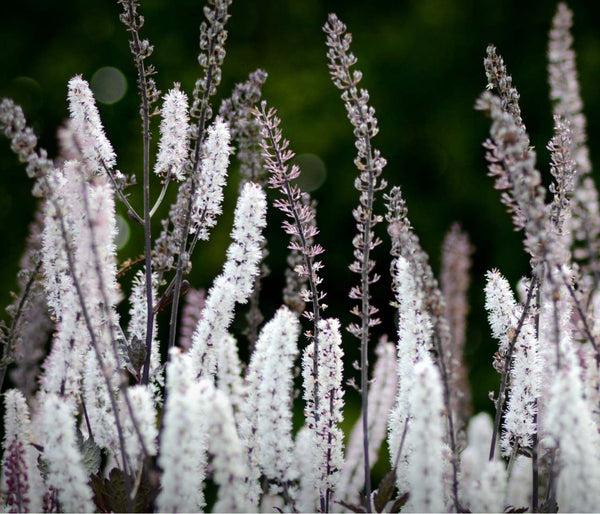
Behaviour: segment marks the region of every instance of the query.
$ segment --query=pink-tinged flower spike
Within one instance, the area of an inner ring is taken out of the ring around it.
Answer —
[[[600,264],[598,256],[600,252],[600,211],[597,188],[591,175],[592,170],[587,142],[587,121],[584,114],[576,65],[576,59],[571,31],[573,23],[573,12],[562,2],[558,4],[549,35],[548,58],[548,70],[550,89],[550,97],[553,102],[553,114],[568,123],[571,129],[571,138],[569,151],[577,170],[574,177],[574,193],[571,202],[573,214],[570,227],[575,247],[573,256],[577,262],[581,264],[583,275],[597,283]],[[592,285],[586,284],[588,288]]]
[[[418,289],[413,266],[404,257],[398,256],[395,267],[396,299],[398,309],[397,386],[396,403],[390,415],[388,442],[390,450],[390,460],[392,467],[397,465],[396,474],[396,482],[400,491],[405,492],[406,484],[406,473],[412,462],[413,452],[407,440],[403,446],[401,454],[399,454],[405,430],[410,430],[415,406],[411,405],[410,400],[411,391],[415,386],[414,367],[431,348],[432,330],[431,321],[424,308],[424,300],[422,291]]]
[[[407,483],[402,485],[410,492],[409,500],[403,510],[407,512],[446,512],[445,499],[450,497],[449,491],[445,491],[445,463],[447,459],[445,443],[445,425],[443,395],[443,390],[439,372],[428,353],[423,353],[422,357],[414,366],[414,382],[408,400],[412,414],[406,436],[406,445],[414,450],[406,473]]]
[[[211,379],[203,379],[198,384],[199,390],[197,398],[206,423],[206,433],[211,443],[208,449],[212,455],[213,479],[218,486],[217,499],[213,509],[216,512],[256,512],[258,507],[258,495],[260,491],[259,483],[255,481],[248,481],[248,466],[247,455],[239,438],[236,428],[232,408],[228,398],[223,392],[216,389]]]
[[[190,288],[186,294],[184,300],[179,339],[179,346],[187,351],[192,345],[192,339],[194,331],[202,317],[202,312],[204,308],[206,297],[206,290]]]
[[[92,92],[87,82],[78,74],[69,81],[68,90],[69,110],[73,125],[71,130],[76,134],[85,165],[90,173],[100,173],[106,168],[111,169],[116,163],[116,156],[112,147],[105,134]]]
[[[122,419],[123,432],[125,441],[125,448],[132,471],[137,474],[145,458],[156,455],[158,431],[156,422],[157,418],[154,396],[148,387],[137,385],[126,389],[121,393],[127,395],[131,406],[131,413],[123,397],[120,398],[120,411]],[[132,420],[132,414],[135,420],[135,426]]]
[[[370,463],[375,464],[380,447],[387,434],[387,430],[390,414],[395,402],[397,386],[397,372],[396,345],[388,341],[386,337],[382,337],[375,350],[377,357],[369,390],[369,425],[368,429],[369,441]],[[351,433],[341,474],[340,481],[337,487],[336,498],[355,504],[360,502],[359,493],[364,486],[363,457],[363,438],[362,421],[359,417]]]
[[[40,444],[44,447],[43,458],[47,464],[48,470],[46,484],[57,491],[60,504],[65,512],[92,512],[96,510],[92,500],[93,494],[88,482],[88,478],[81,455],[78,448],[75,422],[72,405],[56,394],[48,394],[40,405],[41,413],[40,418],[43,440]]]
[[[537,411],[537,402],[541,395],[542,364],[538,341],[532,319],[524,319],[517,335],[518,326],[523,315],[523,306],[517,305],[508,282],[496,269],[487,273],[486,296],[485,306],[489,314],[489,320],[493,335],[500,343],[494,365],[500,373],[510,372],[509,391],[501,442],[502,454],[516,456],[519,449],[532,447],[537,431],[536,415]],[[504,370],[506,359],[510,353],[510,370]],[[505,398],[498,398],[498,402],[503,403]]]
[[[159,142],[159,149],[154,171],[158,176],[179,181],[184,180],[185,165],[188,155],[188,137],[189,127],[188,100],[186,94],[180,90],[180,84],[175,83],[173,88],[164,96],[163,105],[161,111],[162,118],[160,126],[161,138]]]
[[[205,148],[205,156],[202,160],[199,179],[193,203],[191,232],[197,232],[197,238],[201,240],[208,240],[210,231],[216,224],[217,217],[222,213],[223,189],[226,182],[230,155],[232,151],[230,144],[230,134],[228,125],[219,116],[209,128]]]
[[[314,447],[312,454],[314,459],[312,476],[319,495],[322,510],[326,512],[338,484],[343,463],[343,433],[339,426],[343,419],[342,409],[344,404],[343,397],[344,393],[342,385],[343,377],[343,352],[341,345],[340,323],[335,317],[319,321],[319,364],[316,377],[313,372],[314,342],[310,343],[303,352],[302,367],[304,398],[306,402],[306,423],[311,430]],[[314,389],[318,382],[318,411],[315,411],[314,400]]]
[[[446,301],[444,314],[449,324],[451,337],[450,342],[444,349],[450,392],[450,402],[457,433],[464,428],[472,412],[471,396],[467,373],[464,363],[463,355],[466,337],[467,317],[469,311],[468,300],[468,291],[470,282],[471,255],[474,250],[470,243],[467,233],[463,231],[458,223],[454,223],[444,238],[442,253],[441,275],[440,280],[443,297]]]
[[[188,354],[183,354],[179,348],[172,348],[167,366],[167,398],[165,406],[163,428],[161,435],[158,463],[163,472],[161,476],[161,489],[157,499],[157,509],[162,512],[193,512],[201,510],[205,504],[203,490],[203,485],[206,469],[206,424],[207,420],[199,409],[199,388],[192,370],[191,359]]]
[[[22,512],[41,512],[44,487],[37,463],[39,454],[31,443],[33,436],[27,403],[22,393],[14,388],[5,393],[4,429],[5,433],[3,442],[4,456],[2,462],[2,467],[5,471],[2,477],[2,490],[7,491],[6,504]]]
[[[300,325],[296,316],[287,307],[281,307],[274,317],[262,330],[255,351],[264,352],[264,361],[260,369],[251,369],[252,377],[257,381],[252,385],[257,389],[256,420],[256,439],[258,443],[258,460],[263,472],[269,479],[280,481],[283,485],[297,478],[294,464],[292,431],[293,377],[295,359],[298,353],[297,343],[300,332]]]
[[[596,512],[600,503],[600,489],[596,486],[600,481],[600,437],[593,421],[589,406],[584,399],[579,367],[576,363],[567,362],[562,365],[550,390],[550,398],[544,427],[553,439],[558,463],[557,493],[556,498],[561,512]]]
[[[209,293],[201,320],[194,334],[191,353],[196,374],[208,377],[215,375],[218,356],[215,349],[224,337],[232,320],[235,303],[245,303],[251,293],[255,278],[258,274],[261,257],[260,243],[263,239],[262,230],[266,224],[266,197],[264,192],[257,184],[247,183],[240,194],[234,215],[233,241],[227,251],[227,258],[223,272],[215,281]]]

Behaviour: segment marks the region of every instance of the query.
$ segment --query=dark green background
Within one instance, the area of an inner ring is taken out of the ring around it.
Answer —
[[[487,43],[496,43],[520,92],[523,116],[545,174],[548,160],[545,149],[552,127],[545,61],[548,28],[557,4],[552,1],[503,1],[427,0],[399,1],[235,0],[231,8],[227,56],[216,104],[258,66],[270,73],[263,93],[272,106],[278,107],[284,132],[297,154],[316,153],[325,163],[328,179],[314,195],[319,202],[319,242],[326,248],[324,280],[330,315],[349,320],[347,292],[356,279],[347,269],[352,257],[351,239],[355,229],[351,211],[356,203],[353,135],[338,94],[328,77],[322,28],[328,12],[335,11],[354,34],[354,49],[382,129],[374,142],[388,161],[384,176],[392,184],[403,185],[411,220],[437,272],[442,238],[453,220],[459,221],[469,233],[475,248],[468,339],[466,352],[476,409],[491,409],[487,390],[497,387],[497,378],[491,371],[491,358],[496,346],[487,327],[482,292],[485,271],[496,266],[514,283],[529,269],[526,256],[487,174],[481,143],[487,135],[488,121],[473,109],[474,100],[486,84],[482,63]],[[127,76],[129,87],[125,100],[111,106],[99,106],[105,127],[116,150],[121,170],[140,173],[141,140],[134,71],[125,30],[118,20],[120,8],[110,0],[46,2],[25,0],[4,3],[0,17],[0,96],[11,96],[22,104],[43,145],[55,155],[55,131],[67,115],[66,83],[75,73],[89,79],[99,67],[116,66]],[[202,2],[187,0],[147,0],[140,7],[147,20],[142,32],[156,47],[150,61],[158,68],[158,87],[165,92],[177,80],[189,94],[199,71],[196,64],[198,29],[202,16]],[[5,305],[14,286],[18,260],[34,208],[29,181],[5,141],[0,143],[0,302]],[[593,143],[599,136],[600,39],[597,2],[580,0],[570,3],[575,15],[575,35],[582,92],[588,117],[592,161],[597,164],[600,157]],[[192,283],[207,288],[222,267],[235,198],[230,194],[225,203],[226,213],[209,243],[197,249]],[[269,216],[269,264],[273,271],[265,286],[265,312],[269,317],[279,304],[287,238],[279,229],[280,216],[271,209]],[[375,303],[382,308],[385,324],[374,332],[393,334],[386,241],[375,253],[383,278],[374,289]],[[120,254],[124,257],[141,253],[141,232],[134,227],[132,239]],[[351,360],[357,357],[355,339],[345,334],[345,346]],[[236,191],[237,174],[232,170],[230,192]],[[132,200],[139,207],[139,195]]]

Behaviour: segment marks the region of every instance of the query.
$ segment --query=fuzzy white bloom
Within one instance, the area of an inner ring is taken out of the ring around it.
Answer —
[[[245,304],[252,292],[254,281],[259,272],[259,265],[262,258],[261,244],[263,240],[262,231],[266,226],[266,215],[267,205],[265,193],[258,184],[248,182],[243,187],[234,215],[234,226],[231,236],[233,240],[227,251],[227,258],[224,268],[223,273],[234,286],[235,294],[235,302]]]
[[[396,349],[394,344],[382,337],[375,350],[377,357],[369,390],[368,418],[369,450],[369,461],[374,464],[381,445],[387,433],[387,429],[390,413],[394,405],[397,386],[397,372]],[[342,470],[336,497],[350,503],[360,503],[358,494],[364,485],[363,454],[363,435],[362,420],[360,416],[351,433]]]
[[[523,323],[512,353],[510,372],[510,386],[501,442],[502,453],[507,456],[521,448],[531,447],[537,430],[535,418],[537,413],[537,402],[541,394],[542,361],[533,320],[529,317]],[[489,312],[489,320],[494,337],[500,341],[499,353],[502,360],[506,356],[523,312],[522,305],[517,305],[507,281],[496,269],[487,273],[486,296],[486,308]]]
[[[389,427],[388,442],[390,450],[390,460],[392,467],[398,464],[396,477],[398,489],[404,492],[406,487],[406,473],[409,466],[412,452],[411,447],[406,440],[399,456],[400,447],[407,419],[410,427],[412,414],[410,395],[415,383],[414,372],[415,366],[431,346],[432,332],[431,322],[424,308],[423,299],[423,294],[416,283],[415,274],[408,260],[400,256],[396,262],[396,275],[397,285],[396,300],[398,307],[398,315],[397,374],[398,380],[396,402],[389,419]]]
[[[234,228],[232,232],[233,241],[229,246],[223,272],[215,281],[208,295],[202,317],[193,335],[191,353],[197,375],[213,376],[216,371],[218,356],[215,349],[222,341],[232,320],[235,303],[245,303],[251,293],[255,278],[258,274],[261,255],[260,245],[263,239],[262,230],[266,224],[266,196],[261,187],[253,183],[246,183],[241,192],[234,215]]]
[[[43,438],[42,444],[44,448],[43,457],[48,467],[46,484],[56,489],[61,506],[65,512],[95,512],[95,507],[92,501],[93,494],[88,482],[88,477],[84,467],[77,443],[75,420],[72,405],[58,395],[48,394],[40,405],[41,412],[40,419]]]
[[[532,498],[532,486],[533,482],[532,469],[532,463],[530,458],[520,455],[519,454],[514,461],[510,475],[508,479],[506,495],[504,506],[511,506],[515,508],[521,508],[530,506]]]
[[[188,99],[185,93],[180,90],[180,85],[176,82],[173,87],[164,97],[161,111],[162,119],[160,125],[161,138],[159,142],[159,149],[154,171],[158,176],[163,177],[167,176],[178,181],[184,180],[185,176],[184,166],[188,155],[188,132],[189,126]]]
[[[105,166],[110,169],[116,164],[116,156],[111,144],[105,134],[92,91],[87,82],[78,74],[68,82],[68,93],[69,109],[72,122],[72,129],[79,139],[80,149],[86,166],[91,173],[102,173]]]
[[[114,391],[109,392],[94,350],[89,348],[85,361],[84,384],[84,397],[89,420],[92,427],[95,442],[101,447],[108,449],[114,456],[119,455],[120,447],[115,415],[109,394],[115,394]],[[119,457],[119,467],[123,467],[123,463]]]
[[[147,327],[147,311],[146,288],[146,280],[145,269],[141,269],[137,273],[132,282],[132,287],[130,297],[130,322],[128,328],[128,332],[130,344],[135,340],[137,344],[142,344],[145,346]],[[164,384],[164,377],[163,370],[161,366],[159,343],[157,336],[158,332],[158,325],[156,315],[153,319],[152,343],[149,375],[150,379],[151,388],[155,398],[155,402],[160,405],[162,401],[161,392],[161,388]],[[152,304],[155,305],[157,294],[158,277],[154,272],[152,275]],[[139,370],[132,370],[131,371],[136,372]]]
[[[134,473],[139,470],[145,456],[143,449],[150,456],[156,455],[158,431],[156,422],[157,416],[153,394],[146,386],[137,385],[127,388],[123,394],[127,394],[133,413],[135,421],[135,426],[124,398],[120,397],[120,412],[122,423],[125,448],[129,463]],[[139,430],[139,436],[135,427]]]
[[[194,204],[192,214],[192,232],[198,232],[198,238],[202,240],[208,240],[211,227],[215,226],[217,217],[222,213],[223,189],[226,181],[230,155],[232,151],[230,144],[230,132],[226,123],[218,116],[208,130],[205,149],[205,156],[202,160],[199,181],[194,199]]]
[[[24,452],[23,461],[25,469],[21,470],[25,475],[28,490],[22,494],[27,500],[27,506],[30,512],[41,512],[44,487],[43,481],[37,463],[39,453],[32,444],[33,438],[28,406],[25,397],[19,390],[12,389],[5,392],[4,429],[5,433],[3,442],[4,456],[2,463],[3,474],[2,479],[2,490],[7,492],[8,488],[6,481],[7,461],[9,454],[9,446],[15,442],[21,446]]]
[[[299,475],[299,486],[296,498],[296,505],[299,512],[317,512],[317,502],[319,495],[312,477],[314,470],[313,466],[314,462],[313,452],[315,451],[314,432],[305,424],[296,434],[294,451],[296,463]]]
[[[442,385],[440,375],[429,354],[424,353],[419,361],[414,365],[414,385],[410,392],[411,419],[406,436],[406,443],[413,451],[409,467],[407,471],[407,482],[405,486],[410,492],[409,499],[403,510],[407,512],[446,512],[445,501],[446,496],[444,475],[445,451],[445,422]]]
[[[550,391],[550,397],[545,424],[546,431],[554,439],[558,458],[559,472],[557,488],[557,501],[561,512],[597,512],[600,504],[600,490],[597,486],[600,481],[600,438],[588,406],[583,397],[583,389],[578,366],[565,363],[560,369]]]
[[[340,473],[343,463],[343,433],[339,426],[343,419],[342,409],[344,404],[343,397],[344,393],[342,385],[343,373],[343,351],[341,345],[340,323],[336,318],[320,320],[318,325],[319,333],[318,340],[319,364],[316,378],[313,371],[314,342],[310,343],[303,352],[302,369],[304,396],[306,403],[306,422],[313,434],[312,440],[315,447],[312,453],[313,461],[313,480],[321,498],[334,493],[340,477]],[[318,383],[318,419],[315,419],[314,393],[315,383]]]
[[[489,461],[490,445],[493,432],[493,422],[489,414],[482,412],[472,417],[469,422],[467,430],[467,445],[461,454],[461,479],[459,483],[460,490],[459,491],[461,504],[471,509],[471,503],[479,501],[473,496],[480,487],[478,482],[484,473]],[[497,451],[494,454],[494,461],[498,461],[500,457]]]
[[[161,489],[157,499],[158,510],[164,512],[193,512],[201,510],[205,503],[203,491],[203,485],[206,469],[206,420],[199,406],[199,387],[195,380],[190,357],[177,348],[172,348],[167,366],[167,397],[164,414],[164,426],[161,436],[160,453],[158,462],[163,471],[161,478]]]
[[[486,300],[485,301],[485,307],[488,312],[488,317],[493,337],[499,341],[499,351],[500,355],[506,355],[510,342],[510,335],[516,328],[519,319],[514,315],[517,305],[507,280],[502,276],[498,270],[491,270],[486,275],[487,281],[485,289]]]
[[[197,400],[206,420],[206,433],[211,442],[209,450],[212,455],[213,480],[219,487],[217,498],[214,508],[214,512],[251,512],[256,511],[258,504],[259,483],[251,483],[246,480],[248,476],[248,467],[247,456],[237,432],[234,419],[233,410],[227,396],[221,391],[215,388],[211,379],[201,379],[198,385],[199,391]]]
[[[300,331],[300,325],[296,316],[286,307],[281,307],[270,322],[263,328],[256,345],[256,351],[264,352],[264,361],[260,369],[251,369],[248,376],[249,386],[256,388],[257,403],[253,406],[257,420],[256,431],[256,439],[258,443],[258,459],[263,472],[269,479],[285,482],[296,479],[296,471],[294,466],[292,430],[293,376],[294,361],[298,353],[297,341]]]
[[[239,418],[241,406],[245,400],[244,397],[244,380],[242,377],[242,364],[238,352],[237,339],[228,332],[218,345],[217,352],[218,369],[217,376],[217,388],[225,393],[229,398],[236,415],[236,421],[240,422]]]
[[[202,317],[192,337],[192,346],[189,352],[196,376],[214,376],[217,370],[218,354],[217,349],[227,334],[227,330],[233,319],[235,303],[234,299],[235,293],[232,285],[224,275],[219,275],[215,280],[209,291]]]
[[[52,342],[52,348],[43,365],[44,372],[40,381],[41,391],[48,393],[57,393],[62,392],[65,396],[77,398],[81,391],[81,378],[86,347],[86,329],[81,314],[81,307],[68,260],[59,217],[66,209],[64,204],[67,198],[75,205],[81,206],[81,195],[80,180],[68,181],[62,171],[57,169],[47,179],[52,186],[56,198],[56,202],[45,202],[44,229],[42,237],[42,259],[44,271],[44,286],[48,305],[57,323],[57,330]],[[72,217],[62,216],[66,229],[74,232]]]
[[[468,506],[471,512],[503,512],[506,493],[506,486],[507,478],[505,464],[499,460],[490,461],[486,460],[480,476],[470,484],[469,498],[469,502]]]

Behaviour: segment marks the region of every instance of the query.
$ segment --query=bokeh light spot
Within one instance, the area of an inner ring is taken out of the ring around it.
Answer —
[[[128,223],[122,216],[118,215],[116,216],[117,234],[115,240],[115,244],[118,250],[124,247],[127,243],[130,237],[130,228]]]
[[[90,85],[95,97],[98,102],[106,104],[114,104],[123,98],[127,89],[127,82],[126,78],[122,72],[116,68],[112,67],[104,67],[97,70],[92,77]]]
[[[294,163],[300,167],[301,172],[297,181],[298,185],[303,191],[310,192],[317,190],[324,182],[326,177],[326,168],[324,162],[316,155],[307,153],[296,156]]]

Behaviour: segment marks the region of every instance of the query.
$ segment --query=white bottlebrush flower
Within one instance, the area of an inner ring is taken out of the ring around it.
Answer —
[[[130,297],[130,320],[128,328],[129,344],[143,344],[145,347],[147,328],[147,313],[146,280],[145,269],[141,269],[137,273],[132,282],[132,287]],[[164,384],[164,378],[161,365],[159,343],[157,336],[158,332],[158,325],[156,316],[154,316],[153,321],[151,357],[149,374],[151,387],[154,394],[155,402],[159,405],[162,401],[161,388]],[[156,303],[158,277],[154,272],[152,275],[152,305]],[[130,370],[136,372],[141,372],[142,367],[140,370]]]
[[[256,511],[258,505],[259,483],[247,481],[248,473],[248,464],[247,455],[240,440],[236,429],[232,407],[226,395],[214,387],[212,380],[208,379],[201,379],[198,385],[199,389],[197,400],[206,421],[206,434],[211,443],[208,449],[213,457],[212,461],[214,482],[219,486],[216,502],[213,511],[218,512],[251,512]]]
[[[470,483],[469,498],[468,508],[473,512],[503,512],[506,492],[506,485],[507,479],[504,461],[496,460],[491,461],[487,460],[484,463],[481,475],[475,480]]]
[[[578,367],[564,362],[550,390],[550,398],[544,425],[547,432],[554,440],[558,459],[557,500],[561,512],[597,512],[600,501],[600,490],[597,486],[600,481],[600,438],[587,403],[583,397],[583,388]]]
[[[198,400],[200,391],[193,372],[190,356],[181,352],[179,348],[172,348],[167,366],[167,395],[164,414],[164,426],[161,436],[158,464],[163,471],[161,478],[161,489],[156,501],[158,510],[164,512],[193,512],[201,510],[204,505],[203,483],[206,470],[206,419],[200,409]]]
[[[74,230],[72,217],[65,216],[66,209],[65,202],[68,197],[73,205],[81,207],[81,189],[79,180],[71,181],[66,179],[64,173],[56,168],[47,180],[51,184],[55,197],[55,202],[46,202],[44,213],[44,228],[42,236],[42,259],[44,271],[44,286],[48,307],[56,320],[57,328],[50,353],[43,363],[44,372],[40,380],[41,390],[47,393],[57,393],[62,392],[65,396],[78,397],[81,391],[81,381],[86,343],[85,326],[81,314],[81,306],[75,286],[74,279],[68,260],[61,224],[61,215],[66,229],[72,234]]]
[[[388,422],[391,410],[394,405],[397,386],[397,366],[395,345],[382,337],[375,350],[377,357],[369,390],[368,418],[369,450],[369,461],[374,464],[381,445],[387,433]],[[359,503],[358,495],[364,485],[363,452],[363,436],[362,419],[360,415],[350,435],[336,497],[350,503]]]
[[[235,301],[239,303],[246,303],[252,291],[255,279],[259,272],[259,265],[262,258],[261,244],[263,240],[262,231],[266,226],[266,215],[267,205],[265,193],[258,184],[248,182],[243,187],[234,215],[234,226],[231,236],[233,240],[227,251],[227,258],[224,268],[223,273],[234,286],[235,294]]]
[[[296,505],[299,512],[317,512],[318,506],[319,493],[312,478],[314,470],[314,458],[313,453],[316,449],[316,445],[314,441],[314,431],[310,429],[306,424],[296,434],[294,451],[296,464],[299,476],[299,485],[296,497]]]
[[[132,411],[131,413],[123,397],[120,398],[120,410],[125,448],[130,465],[134,474],[139,470],[145,456],[144,449],[149,457],[157,454],[157,443],[158,431],[156,422],[157,416],[153,394],[146,386],[137,385],[127,388],[123,394],[127,394]],[[135,425],[131,417],[132,412],[135,419]]]
[[[413,413],[411,409],[410,395],[415,382],[414,373],[415,366],[431,346],[432,334],[431,322],[424,308],[423,295],[417,284],[414,270],[408,260],[403,257],[399,257],[396,262],[396,284],[397,282],[396,300],[398,308],[397,387],[396,403],[390,415],[388,441],[390,452],[390,461],[392,466],[397,466],[397,485],[400,491],[405,491],[406,485],[406,471],[411,459],[411,447],[406,439],[399,456],[400,446],[405,430],[407,420],[410,427]]]
[[[407,473],[407,482],[404,486],[410,493],[409,499],[403,510],[407,512],[446,512],[445,499],[447,495],[444,478],[445,468],[445,429],[446,423],[444,414],[443,391],[440,375],[429,354],[424,354],[414,367],[414,385],[410,392],[409,402],[411,411],[411,417],[406,436],[406,443],[413,451]]]
[[[504,507],[511,506],[517,509],[530,506],[532,499],[532,487],[533,483],[532,462],[530,458],[520,455],[519,454],[514,461],[507,485],[506,496]]]
[[[293,378],[294,362],[298,352],[297,341],[300,331],[300,325],[296,316],[286,307],[281,307],[274,317],[262,330],[256,345],[256,351],[264,352],[264,361],[260,369],[251,369],[247,381],[253,380],[249,387],[256,388],[257,403],[253,405],[257,422],[256,427],[256,439],[258,443],[258,459],[263,472],[269,479],[287,482],[296,479],[296,473],[294,467],[292,429]]]
[[[499,341],[499,355],[506,355],[510,342],[509,334],[516,329],[518,321],[515,317],[515,310],[517,305],[507,280],[501,274],[498,270],[493,270],[486,273],[487,281],[485,289],[486,298],[485,307],[488,312],[488,317],[493,337]]]
[[[261,187],[253,183],[246,183],[241,192],[234,215],[234,228],[232,232],[233,241],[228,249],[226,262],[222,274],[217,277],[208,295],[202,317],[192,339],[191,355],[197,375],[215,376],[218,356],[215,349],[226,335],[228,327],[232,320],[235,303],[245,303],[251,293],[255,278],[259,272],[259,266],[262,254],[260,246],[263,239],[262,230],[266,224],[266,196]]]
[[[510,365],[510,385],[501,441],[503,455],[509,455],[521,448],[531,447],[537,431],[536,417],[538,400],[541,394],[541,386],[542,366],[538,340],[533,321],[530,317],[523,322],[517,339],[514,343]],[[499,342],[499,355],[503,362],[508,352],[523,313],[523,306],[517,304],[507,281],[496,269],[487,273],[486,296],[486,307],[489,313],[489,321],[494,336]]]
[[[188,133],[189,127],[188,100],[186,94],[180,90],[180,85],[176,82],[174,86],[164,97],[161,111],[162,119],[160,125],[160,134],[159,149],[154,171],[159,177],[169,177],[178,181],[184,180],[185,176],[184,166],[188,155]]]
[[[85,369],[83,382],[84,398],[88,416],[93,432],[95,442],[102,448],[108,449],[110,453],[120,456],[120,446],[115,415],[109,394],[116,394],[116,391],[108,391],[106,381],[104,377],[94,350],[89,348],[85,361]],[[119,466],[122,467],[123,463],[119,457]]]
[[[217,388],[225,393],[229,398],[236,416],[239,416],[241,406],[244,401],[244,381],[242,377],[242,364],[238,352],[237,340],[233,335],[227,333],[217,348],[217,357],[218,367],[217,378]]]
[[[202,240],[208,240],[211,227],[215,226],[217,217],[222,213],[223,189],[226,181],[230,155],[232,151],[230,144],[230,132],[226,123],[218,116],[209,128],[205,148],[205,155],[201,163],[199,181],[195,194],[192,215],[192,231],[198,233],[198,238]]]
[[[27,491],[22,491],[24,502],[30,512],[41,512],[44,487],[37,463],[39,453],[31,443],[33,438],[28,406],[25,398],[21,392],[15,389],[6,391],[4,401],[5,406],[4,417],[4,439],[3,444],[4,456],[2,462],[3,473],[2,478],[2,490],[6,492],[9,488],[6,482],[7,476],[7,461],[11,444],[17,444],[23,449],[22,462],[25,469],[21,469],[27,484]]]
[[[47,465],[47,473],[46,484],[52,487],[57,491],[60,504],[65,512],[91,512],[95,511],[92,491],[88,483],[88,477],[78,448],[75,421],[72,405],[57,395],[48,393],[40,404],[41,413],[40,418],[41,425],[40,429],[43,436],[42,446],[44,447],[43,458]]]
[[[319,320],[319,337],[318,341],[319,363],[316,378],[313,371],[314,341],[303,350],[302,369],[304,396],[306,403],[306,422],[313,434],[312,440],[315,446],[312,455],[314,460],[312,476],[320,497],[330,496],[336,489],[343,463],[343,434],[339,426],[343,419],[342,408],[344,403],[342,382],[343,368],[340,327],[340,323],[336,318]],[[318,382],[318,419],[315,419],[314,389]]]
[[[87,82],[78,74],[70,80],[68,86],[68,93],[69,109],[72,122],[72,129],[78,138],[79,150],[83,157],[85,165],[91,173],[102,173],[105,166],[110,169],[116,164],[116,156],[112,147],[105,134],[93,94]]]

